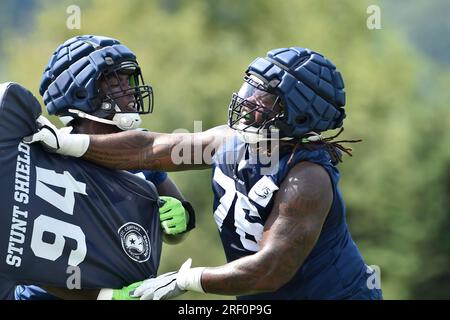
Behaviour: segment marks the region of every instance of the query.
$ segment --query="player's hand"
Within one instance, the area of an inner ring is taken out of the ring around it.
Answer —
[[[139,281],[121,289],[114,289],[113,291],[112,300],[137,300],[140,298],[131,296],[131,293],[138,287],[143,283],[143,281]]]
[[[190,268],[192,261],[190,257],[181,267],[178,272],[172,272],[164,274],[156,278],[145,280],[131,295],[134,297],[140,297],[141,300],[164,300],[176,297],[184,293],[189,290],[205,293],[201,285],[201,275],[204,269],[205,268]]]
[[[189,216],[184,207],[181,201],[173,197],[161,196],[160,198],[164,204],[159,209],[161,227],[162,227],[164,233],[170,235],[174,235],[179,234],[186,231],[188,223]]]
[[[70,134],[72,127],[66,127],[59,129],[51,123],[48,119],[41,115],[36,120],[38,131],[32,135],[23,138],[23,142],[29,144],[39,142],[47,151],[75,157],[80,157],[87,151],[89,144],[89,136],[84,134]]]
[[[171,272],[162,275],[156,278],[149,279],[144,281],[142,285],[137,288],[132,295],[134,298],[142,300],[165,300],[173,298],[178,296],[186,292],[186,291],[179,288],[176,281],[177,277],[177,272]]]
[[[105,288],[101,289],[98,295],[97,300],[137,300],[140,298],[136,297],[132,297],[131,293],[144,282],[143,281],[139,281],[132,284],[121,289],[115,289]]]

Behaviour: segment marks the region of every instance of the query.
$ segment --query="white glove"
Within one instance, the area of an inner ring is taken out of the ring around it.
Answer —
[[[32,135],[23,138],[23,142],[27,144],[38,142],[43,146],[45,150],[55,153],[76,157],[81,157],[88,149],[90,140],[88,135],[84,134],[70,134],[72,127],[64,127],[60,129],[56,128],[48,119],[41,115],[36,120],[37,126],[39,131]]]
[[[191,268],[192,259],[190,257],[181,267],[178,272],[170,272],[157,277],[145,280],[131,295],[134,297],[140,297],[141,300],[164,300],[176,297],[184,293],[188,290],[204,293],[201,283],[201,277],[204,267],[198,268]]]

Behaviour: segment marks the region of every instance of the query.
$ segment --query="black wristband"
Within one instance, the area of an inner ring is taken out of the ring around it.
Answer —
[[[195,228],[195,212],[190,202],[186,201],[181,201],[182,204],[185,209],[188,213],[189,217],[189,219],[185,233]]]

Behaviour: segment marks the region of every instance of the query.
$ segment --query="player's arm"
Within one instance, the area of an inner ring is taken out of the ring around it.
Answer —
[[[298,163],[291,171],[285,179],[275,197],[272,211],[265,225],[260,250],[254,254],[234,261],[222,266],[213,268],[182,268],[175,275],[178,292],[167,292],[164,286],[164,281],[158,281],[169,277],[164,275],[154,279],[147,280],[135,293],[144,298],[169,298],[188,290],[227,295],[241,295],[276,291],[291,279],[312,250],[321,232],[323,224],[330,209],[333,198],[331,182],[327,172],[321,167],[315,164],[307,162]]]
[[[71,134],[64,128],[58,129],[47,119],[41,116],[37,120],[38,132],[23,139],[25,143],[40,142],[46,149],[60,154],[84,158],[101,165],[114,169],[122,169],[126,170],[137,169],[145,169],[165,171],[172,171],[196,169],[203,169],[209,167],[212,163],[212,156],[223,142],[235,132],[225,125],[216,127],[204,132],[194,133],[177,133],[171,134],[135,131],[128,131],[106,135]]]
[[[132,131],[108,135],[98,135],[90,136],[90,140],[89,147],[83,158],[101,165],[116,169],[148,169],[166,171],[174,171],[194,169],[203,169],[209,167],[212,162],[212,157],[225,138],[232,134],[232,130],[227,126],[219,126],[203,132],[190,134],[188,133],[178,133],[170,134],[146,132]]]

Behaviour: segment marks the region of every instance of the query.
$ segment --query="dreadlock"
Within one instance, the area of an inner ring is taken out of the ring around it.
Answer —
[[[288,161],[288,165],[290,166],[294,156],[299,147],[303,147],[308,150],[312,151],[321,148],[325,148],[330,155],[333,166],[341,162],[342,162],[342,152],[345,152],[347,155],[352,156],[352,148],[341,145],[341,143],[357,143],[362,141],[362,139],[354,140],[345,140],[333,141],[333,139],[337,138],[344,130],[343,126],[336,135],[328,137],[324,137],[317,133],[311,132],[299,140],[295,142],[288,142],[288,145],[292,148],[291,155]]]

